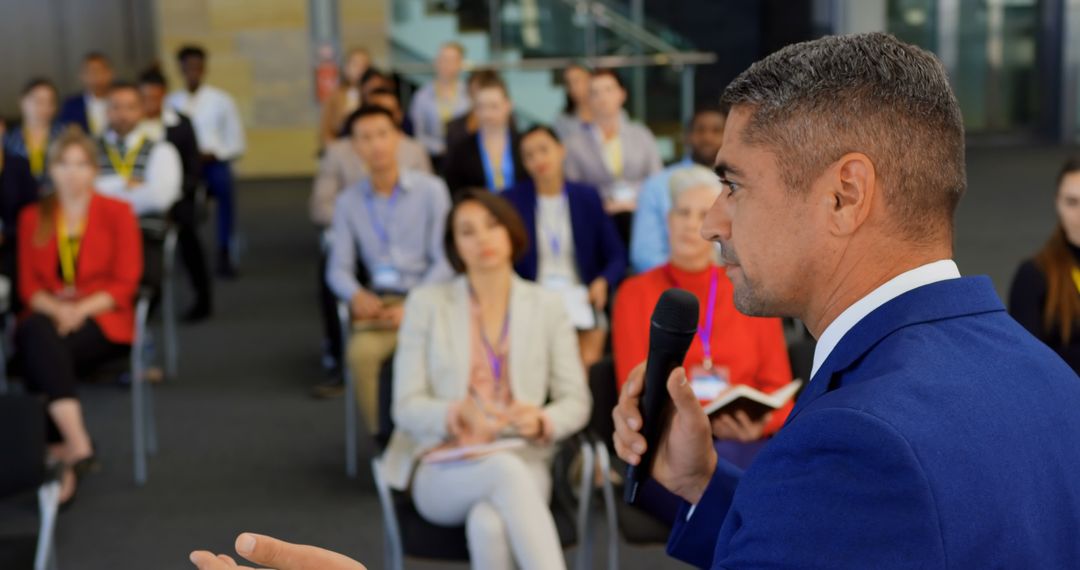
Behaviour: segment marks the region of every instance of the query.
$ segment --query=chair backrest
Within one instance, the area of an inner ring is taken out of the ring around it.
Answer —
[[[27,395],[13,395],[0,395],[0,466],[0,497],[6,497],[32,490],[41,485],[45,476],[46,424],[44,404],[39,398]]]
[[[139,220],[143,245],[143,253],[144,259],[141,285],[157,290],[161,285],[164,272],[164,245],[168,229],[168,222],[163,218],[143,216]]]
[[[618,393],[614,363],[612,357],[608,356],[594,364],[589,371],[589,384],[593,400],[593,409],[588,426],[588,431],[595,437],[606,444],[609,449],[613,449],[612,439],[614,430],[614,422],[612,418],[612,412],[618,401]]]

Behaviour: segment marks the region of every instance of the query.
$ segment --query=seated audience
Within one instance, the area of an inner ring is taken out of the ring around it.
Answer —
[[[97,172],[97,150],[92,140],[76,129],[63,132],[50,146],[49,175],[56,192],[21,211],[18,224],[18,293],[26,309],[16,329],[16,346],[22,362],[26,388],[32,393],[44,394],[48,401],[48,415],[61,440],[51,449],[53,457],[63,465],[61,501],[70,501],[74,496],[78,477],[92,467],[94,452],[76,393],[76,380],[104,362],[126,354],[134,335],[134,303],[142,271],[141,234],[129,204],[94,192],[94,178]]]
[[[388,110],[366,105],[356,112],[353,122],[358,151],[369,169],[370,176],[346,189],[337,200],[330,232],[330,248],[325,280],[338,299],[349,303],[353,320],[353,332],[346,354],[357,388],[357,399],[371,433],[375,435],[378,422],[378,376],[381,365],[394,351],[403,310],[402,299],[416,285],[446,281],[452,273],[445,260],[441,246],[446,215],[450,207],[449,194],[442,180],[423,172],[403,170],[397,164],[397,150],[401,134]],[[362,284],[357,279],[357,261],[362,263],[370,277],[370,283]],[[334,395],[334,385],[327,385],[325,393],[315,395]]]
[[[107,127],[106,109],[107,109],[106,97],[114,78],[112,66],[107,56],[99,52],[91,52],[84,57],[79,78],[85,92],[71,96],[65,100],[61,108],[58,120],[62,125],[76,125],[85,132],[95,137],[102,135]]]
[[[1056,351],[1074,370],[1080,373],[1080,157],[1074,157],[1066,162],[1059,174],[1057,184],[1056,207],[1058,223],[1049,240],[1033,258],[1022,263],[1015,274],[1009,294],[1009,313],[1031,333]]]
[[[464,56],[464,47],[457,43],[451,41],[441,47],[434,61],[435,77],[432,81],[424,85],[413,97],[409,113],[414,131],[414,136],[424,145],[435,164],[441,167],[441,159],[447,150],[445,129],[447,123],[468,111],[469,103],[465,85],[460,76],[462,71]]]
[[[0,223],[2,227],[0,234],[0,275],[7,280],[2,310],[17,312],[19,305],[17,295],[13,293],[17,280],[16,263],[17,241],[17,225],[18,217],[23,209],[37,201],[39,195],[37,182],[32,175],[28,162],[21,157],[4,153],[0,155]]]
[[[565,151],[553,129],[541,126],[532,128],[522,135],[521,151],[525,167],[532,179],[520,182],[502,195],[515,206],[522,218],[531,244],[516,265],[517,271],[523,278],[537,282],[552,290],[566,294],[575,289],[587,289],[587,296],[578,296],[592,313],[593,325],[578,325],[579,348],[586,368],[601,360],[609,328],[604,313],[610,295],[621,280],[626,270],[625,250],[611,219],[604,211],[602,202],[595,188],[565,181],[563,170]]]
[[[367,176],[367,168],[358,151],[354,128],[356,111],[344,122],[349,129],[348,134],[329,143],[319,163],[310,201],[310,215],[313,223],[323,229],[332,222],[334,203],[342,191]],[[397,154],[399,167],[404,170],[414,170],[429,173],[433,172],[431,161],[422,145],[412,137],[401,134]],[[400,131],[403,116],[398,98],[392,91],[380,87],[367,95],[367,104],[384,108],[390,112]]]
[[[176,149],[181,160],[183,173],[181,199],[171,208],[170,217],[177,224],[179,256],[186,268],[195,294],[194,303],[183,316],[186,322],[196,322],[208,318],[212,311],[212,290],[206,258],[199,232],[199,199],[201,160],[196,134],[189,118],[164,104],[169,89],[164,76],[155,66],[139,76],[139,87],[143,100],[144,113],[143,128],[152,141],[167,141]]]
[[[519,137],[512,125],[512,104],[505,83],[495,73],[477,80],[474,109],[477,122],[477,131],[475,135],[464,138],[448,149],[444,166],[445,178],[452,194],[456,195],[466,189],[482,187],[494,192],[502,191],[526,176],[520,157]]]
[[[322,105],[319,134],[319,148],[324,148],[336,139],[342,131],[345,119],[355,111],[364,101],[361,95],[360,82],[365,73],[371,66],[371,58],[369,52],[363,48],[355,48],[349,51],[341,68],[341,73],[338,87],[326,98]]]
[[[470,107],[468,112],[450,121],[446,127],[446,148],[451,148],[464,139],[475,135],[479,128],[475,111],[475,105],[478,87],[482,83],[490,82],[494,78],[498,78],[498,73],[490,69],[477,69],[470,73],[467,82],[467,89],[470,103]],[[516,127],[512,116],[510,121],[510,128],[516,132]]]
[[[619,77],[613,70],[601,69],[593,72],[590,82],[589,95],[592,123],[565,140],[567,151],[566,175],[569,180],[597,187],[604,199],[608,212],[612,214],[633,212],[641,186],[648,177],[660,171],[663,167],[656,141],[646,126],[627,119],[622,109],[628,95]],[[626,239],[630,225],[626,222]]]
[[[591,123],[592,117],[589,101],[589,96],[591,73],[583,64],[572,64],[563,71],[563,81],[566,92],[566,100],[563,112],[555,120],[553,127],[561,139],[565,140],[578,133]]]
[[[669,257],[668,216],[671,206],[669,180],[673,173],[693,164],[699,164],[712,169],[723,140],[726,110],[718,106],[707,106],[696,109],[686,132],[687,155],[683,160],[648,178],[643,186],[634,215],[630,244],[630,262],[634,272],[644,272],[666,263]]]
[[[465,525],[472,568],[566,568],[557,530],[549,508],[553,444],[579,431],[588,421],[591,403],[570,322],[557,295],[513,276],[513,263],[527,248],[525,229],[513,208],[501,198],[481,190],[463,193],[446,222],[446,255],[460,276],[450,283],[414,289],[407,300],[394,367],[393,413],[396,429],[384,457],[390,487],[410,491],[418,512],[428,521],[443,526]],[[524,438],[526,446],[452,463],[429,463],[422,460],[431,451],[492,442],[501,437]]]
[[[156,139],[147,131],[142,123],[144,110],[141,91],[132,83],[115,83],[108,93],[108,128],[99,141],[99,169],[96,188],[104,195],[128,202],[138,216],[165,215],[180,198],[184,172],[180,156],[175,147],[167,141]]]
[[[21,122],[12,124],[3,137],[3,152],[27,160],[34,179],[43,184],[47,170],[46,158],[49,144],[61,132],[62,126],[56,120],[58,94],[55,87],[48,79],[37,78],[32,80],[24,87],[20,100]]]

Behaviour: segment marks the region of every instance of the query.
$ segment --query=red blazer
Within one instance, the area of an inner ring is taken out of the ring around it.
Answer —
[[[738,312],[733,303],[733,286],[721,267],[719,275],[711,348],[715,365],[729,368],[731,383],[749,385],[766,393],[770,393],[793,381],[780,319],[748,317]],[[630,371],[647,358],[651,313],[661,294],[674,286],[666,265],[625,280],[617,292],[613,311],[612,338],[617,380],[620,390]],[[690,273],[671,267],[671,271],[681,286],[698,297],[702,324],[705,318],[710,282],[709,271]],[[688,372],[704,361],[704,347],[696,336],[687,353],[684,364]],[[772,434],[782,426],[791,408],[791,403],[774,413],[765,434]]]
[[[87,221],[76,265],[76,288],[79,299],[101,291],[109,293],[115,302],[116,308],[93,317],[107,339],[115,343],[131,344],[134,334],[134,305],[143,269],[142,239],[136,217],[127,203],[95,193],[90,202]],[[39,291],[58,293],[63,290],[63,283],[58,271],[59,257],[55,231],[44,244],[36,244],[34,238],[40,218],[40,204],[35,204],[22,209],[18,224],[18,293],[27,307],[32,296]]]

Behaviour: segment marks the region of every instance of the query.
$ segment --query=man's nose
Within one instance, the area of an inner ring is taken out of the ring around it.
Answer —
[[[722,240],[727,240],[731,238],[731,217],[725,197],[723,193],[721,193],[707,212],[701,228],[701,234],[703,238],[709,241],[718,242]]]

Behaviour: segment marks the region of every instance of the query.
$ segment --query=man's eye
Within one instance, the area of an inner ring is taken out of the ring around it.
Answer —
[[[721,181],[723,185],[727,187],[731,195],[734,195],[739,188],[738,184],[726,179]]]

